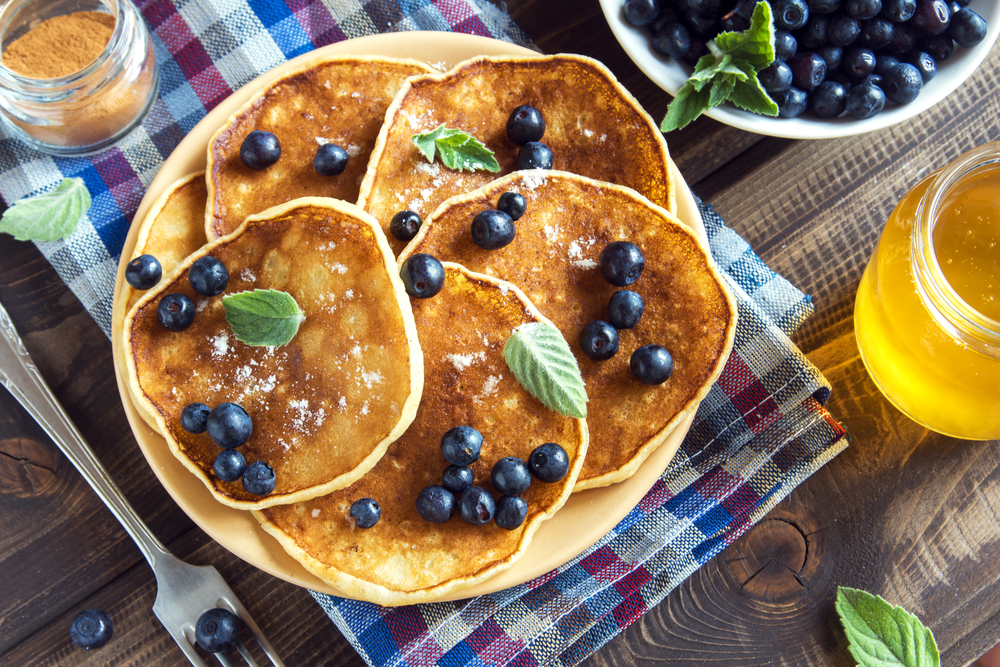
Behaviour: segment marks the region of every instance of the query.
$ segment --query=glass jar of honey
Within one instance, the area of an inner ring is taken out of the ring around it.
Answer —
[[[906,415],[930,429],[953,437],[982,440],[1000,438],[1000,141],[967,152],[949,166],[918,183],[893,210],[859,286],[855,309],[855,329],[858,346],[867,370],[883,394]]]

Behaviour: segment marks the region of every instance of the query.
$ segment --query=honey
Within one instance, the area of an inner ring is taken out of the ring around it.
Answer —
[[[1000,190],[1000,144],[993,143],[967,153],[950,166],[918,183],[899,203],[888,220],[875,253],[859,284],[855,310],[855,330],[862,359],[881,392],[907,416],[935,431],[962,439],[1000,439]]]

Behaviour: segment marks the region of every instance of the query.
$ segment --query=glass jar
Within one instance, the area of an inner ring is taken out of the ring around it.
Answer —
[[[0,53],[5,52],[11,43],[47,19],[77,12],[100,12],[113,15],[115,21],[110,40],[97,58],[76,72],[55,78],[32,78],[13,71],[0,62],[0,117],[15,136],[39,151],[62,156],[80,156],[102,151],[120,140],[140,123],[155,101],[158,85],[158,70],[150,36],[140,13],[131,0],[11,0],[0,6]]]
[[[1000,143],[994,142],[970,151],[944,169],[924,179],[905,196],[892,213],[859,286],[855,309],[855,330],[860,354],[871,376],[884,395],[906,415],[930,429],[953,437],[982,440],[1000,438],[1000,191]]]

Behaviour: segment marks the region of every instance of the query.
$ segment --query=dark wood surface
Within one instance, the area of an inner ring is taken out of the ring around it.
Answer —
[[[673,156],[694,191],[708,200],[771,266],[812,296],[817,309],[794,339],[834,384],[829,408],[851,432],[851,447],[804,483],[744,537],[698,571],[654,609],[589,659],[588,665],[704,664],[709,665],[852,665],[832,604],[838,584],[874,591],[918,614],[935,632],[945,665],[967,665],[1000,641],[1000,450],[997,443],[960,442],[928,432],[902,416],[881,397],[861,366],[853,336],[852,312],[856,286],[883,224],[896,202],[920,177],[972,147],[1000,137],[1000,49],[994,48],[987,63],[948,99],[909,122],[861,137],[823,141],[791,141],[749,134],[704,118],[667,138]],[[58,450],[7,393],[0,390],[0,663],[12,665],[183,665],[185,660],[151,613],[156,582],[137,548]],[[50,385],[142,518],[175,553],[193,563],[212,563],[221,570],[290,666],[364,664],[305,591],[257,571],[216,545],[179,510],[160,486],[135,445],[118,398],[109,342],[35,247],[0,235],[0,297]],[[508,0],[510,13],[545,52],[579,52],[603,60],[656,119],[662,117],[670,98],[638,71],[614,40],[595,0]],[[88,653],[74,648],[68,638],[69,621],[80,609],[105,608],[114,615],[116,638],[105,648]]]

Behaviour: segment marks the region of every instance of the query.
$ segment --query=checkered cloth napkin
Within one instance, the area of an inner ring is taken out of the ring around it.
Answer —
[[[739,316],[735,347],[722,376],[703,403],[690,432],[673,462],[645,497],[608,535],[574,560],[527,584],[470,600],[389,609],[315,593],[317,600],[368,663],[381,666],[442,664],[447,666],[577,664],[634,621],[700,566],[741,535],[799,483],[847,446],[843,429],[822,406],[829,394],[829,384],[787,338],[813,310],[808,298],[770,270],[710,208],[701,204],[713,254],[738,298]],[[39,248],[109,336],[116,266],[131,220],[149,182],[179,141],[210,109],[243,84],[285,60],[325,44],[363,35],[403,30],[449,30],[494,37],[530,47],[528,38],[505,13],[486,0],[144,0],[137,2],[151,30],[161,73],[160,95],[146,121],[115,148],[88,158],[57,158],[34,152],[0,128],[0,193],[7,203],[49,189],[65,177],[82,177],[92,196],[92,207],[73,235],[61,242],[39,244]]]

